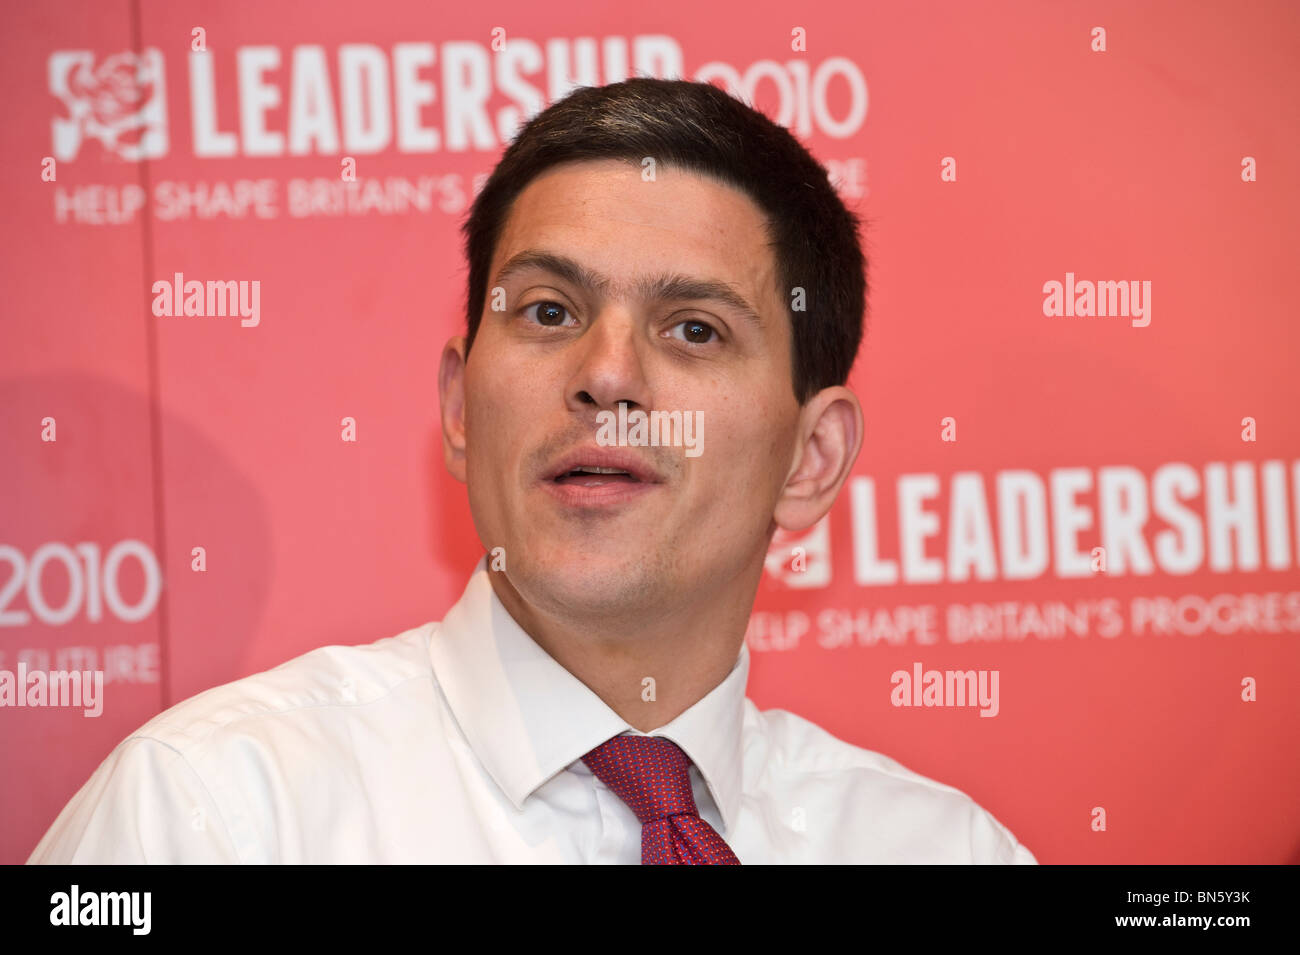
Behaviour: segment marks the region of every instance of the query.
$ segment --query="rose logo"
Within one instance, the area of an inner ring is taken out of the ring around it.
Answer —
[[[765,558],[764,569],[770,579],[779,584],[796,589],[826,587],[831,581],[831,553],[828,514],[806,531],[795,533],[777,527]]]
[[[61,161],[76,158],[84,138],[96,139],[109,154],[128,161],[161,157],[166,153],[168,144],[163,64],[161,53],[155,49],[148,49],[139,54],[128,51],[108,56],[96,67],[93,53],[86,51],[60,51],[51,55],[49,63],[50,92],[62,103],[66,115],[53,120],[53,155]]]

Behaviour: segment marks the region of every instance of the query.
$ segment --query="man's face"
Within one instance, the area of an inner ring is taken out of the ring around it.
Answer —
[[[638,166],[603,159],[556,166],[530,183],[514,202],[489,270],[487,303],[464,372],[465,474],[474,521],[485,548],[504,547],[508,582],[527,602],[553,613],[580,618],[595,613],[634,617],[732,592],[737,579],[755,582],[773,524],[773,511],[792,464],[800,408],[792,392],[790,324],[761,210],[745,194],[713,180],[660,164],[655,181],[644,181]],[[600,412],[618,413],[621,401],[629,412],[679,411],[700,425],[694,457],[682,446],[604,446],[599,437]],[[566,260],[596,281],[595,286],[537,260],[542,255]],[[721,285],[741,301],[730,302],[680,281]],[[568,473],[584,464],[628,471],[627,475]]]

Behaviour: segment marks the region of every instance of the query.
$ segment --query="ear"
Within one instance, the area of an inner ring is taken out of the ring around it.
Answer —
[[[863,439],[863,417],[859,401],[852,391],[842,386],[834,386],[817,392],[801,410],[798,426],[798,441],[791,469],[774,511],[774,523],[788,531],[799,532],[811,527],[829,511],[841,487],[848,477],[860,451]]]
[[[466,358],[466,342],[464,336],[457,336],[447,342],[442,353],[439,375],[440,412],[442,427],[445,465],[452,476],[462,483],[466,483],[466,441],[464,411],[465,398],[464,385]]]

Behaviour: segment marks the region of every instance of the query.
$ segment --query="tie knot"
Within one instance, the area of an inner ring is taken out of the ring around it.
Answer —
[[[643,825],[673,815],[698,815],[689,777],[690,758],[673,742],[663,737],[620,735],[610,739],[585,755],[582,760],[602,782],[631,808]]]

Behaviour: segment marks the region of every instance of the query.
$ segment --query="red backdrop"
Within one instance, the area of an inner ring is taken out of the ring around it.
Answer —
[[[551,4],[85,2],[9,5],[3,15],[3,339],[0,355],[0,670],[101,668],[106,676],[102,717],[71,708],[0,708],[0,862],[22,862],[65,802],[121,738],[171,703],[327,643],[366,643],[444,615],[480,552],[463,490],[442,469],[435,378],[441,344],[461,327],[465,272],[456,230],[474,193],[520,121],[576,84],[602,84],[639,72],[729,82],[801,136],[867,223],[872,285],[869,332],[851,383],[865,406],[868,438],[852,479],[825,523],[805,539],[776,541],[750,630],[752,699],[802,714],[844,738],[969,792],[1045,862],[1283,862],[1300,860],[1300,647],[1300,437],[1296,323],[1288,300],[1300,214],[1295,107],[1300,15],[1291,3],[1112,3],[738,4],[727,10],[674,0],[613,10]],[[891,673],[922,668],[998,670],[997,718],[964,707],[893,706]],[[259,283],[258,318],[156,316],[153,284],[185,278]],[[1099,298],[1111,314],[1087,316],[1085,283],[1108,283]],[[1049,282],[1070,283],[1068,315],[1053,314]],[[342,419],[355,419],[357,441],[341,441]]]

